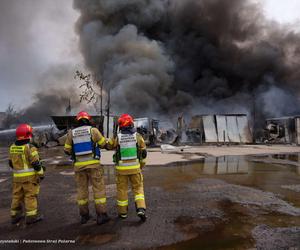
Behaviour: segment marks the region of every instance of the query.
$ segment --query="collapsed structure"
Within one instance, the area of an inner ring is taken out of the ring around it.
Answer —
[[[92,115],[92,119],[93,125],[95,125],[104,135],[108,137],[112,137],[114,133],[115,133],[117,128],[116,125],[116,121],[117,117],[112,115],[107,118],[107,116]],[[56,126],[59,130],[67,130],[71,129],[75,127],[77,123],[75,117],[76,119],[76,116],[68,115],[63,115],[61,116],[51,116],[52,119]]]
[[[266,126],[264,138],[265,140],[263,141],[270,143],[278,143],[291,144],[295,144],[299,145],[300,143],[300,116],[290,116],[288,117],[270,118],[266,120]]]
[[[186,129],[187,141],[199,143],[253,143],[252,133],[250,129],[248,119],[246,114],[216,114],[214,115],[199,115],[192,117],[191,121]]]
[[[147,145],[154,145],[158,142],[162,141],[172,143],[176,138],[175,134],[175,130],[172,132],[168,130],[163,130],[159,128],[159,120],[146,117],[138,118],[134,119],[134,123],[137,130],[143,137]],[[96,116],[92,116],[92,120],[95,126],[107,137],[113,137],[117,133],[118,129],[118,121],[117,123],[118,116],[111,115],[108,120],[107,116],[98,116],[94,115]],[[50,116],[58,129],[67,131],[67,130],[75,127],[76,123],[75,116],[69,115],[62,116]]]
[[[176,125],[165,124],[159,120],[148,117],[136,118],[134,123],[137,130],[144,138],[147,145],[169,144],[246,144],[256,142],[286,144],[295,144],[300,145],[300,116],[290,116],[286,117],[270,118],[265,121],[266,127],[259,130],[264,132],[261,136],[253,138],[253,132],[249,124],[248,118],[246,114],[207,114],[193,116],[187,124],[182,116],[179,117]],[[75,116],[69,115],[63,116],[53,116],[51,117],[55,125],[38,126],[34,127],[33,143],[38,147],[43,146],[50,147],[64,144],[64,137],[68,129],[74,128],[76,124]],[[118,132],[117,116],[111,115],[108,120],[106,116],[92,116],[94,124],[107,137],[113,137]],[[0,136],[1,144],[5,145],[12,142],[15,136],[15,129],[0,131]]]

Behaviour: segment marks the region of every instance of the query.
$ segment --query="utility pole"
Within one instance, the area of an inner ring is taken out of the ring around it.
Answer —
[[[102,118],[103,116],[103,81],[100,81],[100,112]]]
[[[103,109],[103,81],[101,80],[97,80],[96,82],[97,86],[100,86],[100,120],[99,129],[102,134],[104,130],[104,124]],[[97,99],[98,101],[98,98]]]
[[[109,138],[109,127],[110,113],[110,89],[108,89],[108,93],[107,108],[107,138]]]
[[[253,143],[257,142],[256,141],[256,137],[255,139],[256,135],[256,100],[254,91],[253,90],[252,97],[252,103],[253,101],[252,106],[253,104],[252,111],[252,116],[253,124],[252,128],[253,128],[252,134],[253,138],[251,139],[253,139]]]

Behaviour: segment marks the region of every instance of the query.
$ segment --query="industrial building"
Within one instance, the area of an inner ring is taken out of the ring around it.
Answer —
[[[216,114],[214,115],[199,115],[192,117],[192,118],[186,130],[186,134],[189,141],[201,143],[253,143],[252,133],[249,124],[248,119],[246,114]]]

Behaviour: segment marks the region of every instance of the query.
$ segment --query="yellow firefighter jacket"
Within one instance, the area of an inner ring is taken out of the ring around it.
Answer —
[[[22,182],[33,181],[37,179],[39,177],[44,175],[44,172],[42,167],[40,171],[35,171],[32,165],[34,163],[39,162],[39,155],[37,150],[38,149],[28,143],[20,146],[14,144],[10,146],[9,158],[12,164],[13,172],[13,181],[16,182]]]

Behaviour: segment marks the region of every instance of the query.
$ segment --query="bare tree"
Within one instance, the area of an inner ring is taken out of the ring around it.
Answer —
[[[9,129],[12,125],[16,125],[18,122],[18,113],[15,109],[13,104],[10,103],[7,108],[5,112],[5,117],[3,121],[3,127],[7,129]]]
[[[81,80],[83,82],[79,87],[82,91],[80,94],[80,102],[86,101],[89,105],[91,102],[94,106],[96,111],[99,112],[99,110],[102,116],[103,112],[102,108],[103,98],[103,82],[98,80],[93,80],[97,77],[92,77],[92,75],[90,74],[85,74],[77,70],[75,74],[74,78],[77,79]],[[99,101],[100,103],[100,111],[99,108]]]

